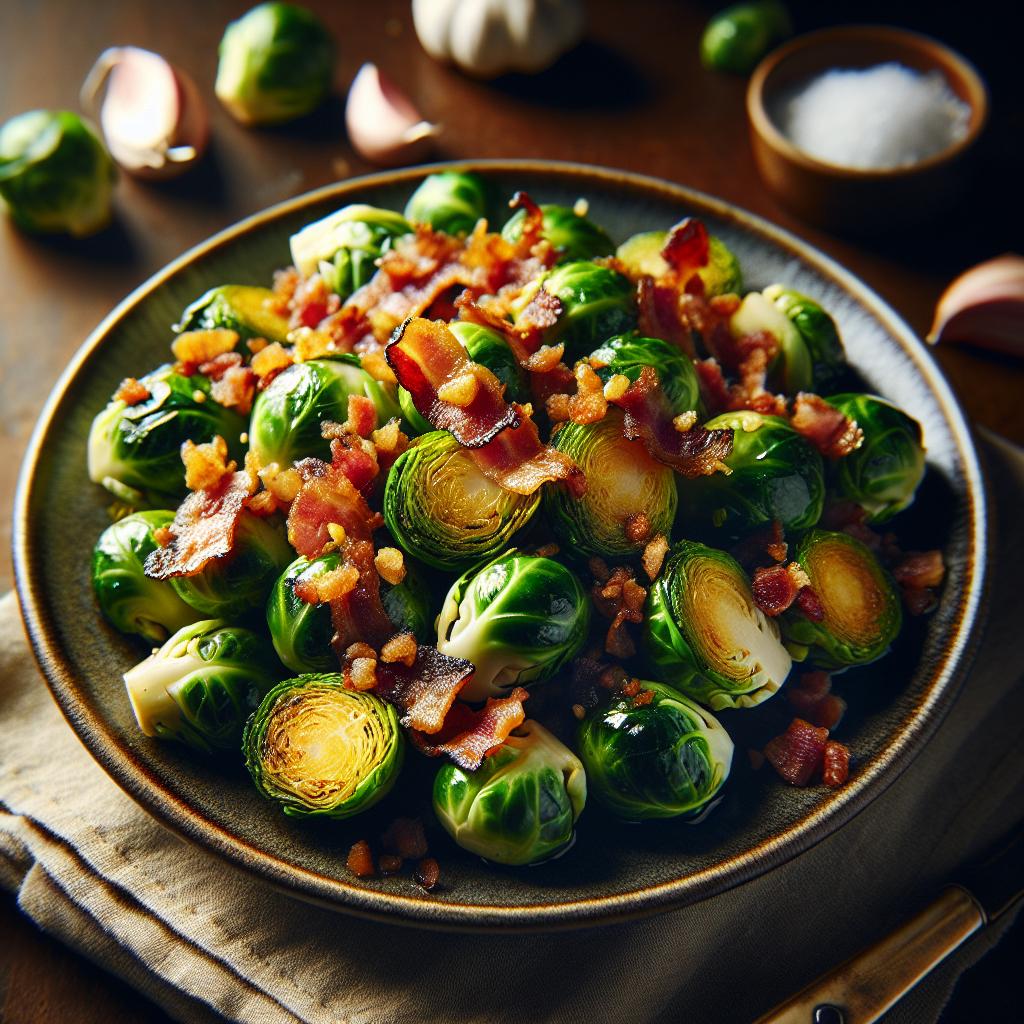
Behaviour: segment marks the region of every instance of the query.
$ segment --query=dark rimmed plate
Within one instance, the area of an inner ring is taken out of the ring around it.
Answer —
[[[561,859],[531,869],[511,870],[485,864],[432,833],[446,883],[442,891],[427,896],[405,876],[358,882],[344,869],[345,850],[354,839],[375,836],[382,823],[399,811],[425,812],[429,777],[425,762],[410,757],[412,778],[401,795],[367,817],[328,825],[292,822],[259,798],[238,765],[203,762],[138,733],[120,675],[146,652],[104,624],[92,600],[88,550],[107,522],[105,497],[87,480],[85,450],[89,423],[123,377],[142,373],[166,359],[169,328],[192,298],[223,282],[266,284],[275,268],[288,263],[288,236],[302,225],[350,201],[400,208],[426,168],[368,176],[320,189],[247,219],[180,257],[123,301],[86,341],[56,386],[38,424],[23,467],[16,503],[13,545],[17,585],[32,645],[57,702],[85,745],[118,783],[160,821],[187,838],[293,894],[350,912],[398,923],[464,929],[573,927],[641,915],[702,900],[779,865],[833,832],[882,792],[921,749],[954,699],[980,626],[986,545],[985,491],[971,434],[945,380],[914,334],[878,296],[824,255],[748,212],[674,184],[625,172],[543,161],[488,160],[448,165],[485,172],[507,194],[524,187],[539,201],[571,203],[581,195],[589,200],[592,215],[618,242],[635,231],[664,227],[685,214],[700,215],[739,255],[749,287],[781,280],[820,299],[838,320],[852,363],[871,388],[898,403],[923,422],[930,470],[919,501],[899,522],[914,547],[943,546],[949,570],[938,612],[907,630],[897,650],[880,663],[844,676],[841,684],[852,705],[842,736],[858,758],[850,781],[837,791],[790,789],[766,772],[750,771],[741,738],[726,798],[704,824],[652,823],[644,827],[613,825],[590,807],[581,819],[578,843]],[[722,714],[726,727],[742,736],[749,722]],[[781,730],[789,716],[779,699],[775,713]]]

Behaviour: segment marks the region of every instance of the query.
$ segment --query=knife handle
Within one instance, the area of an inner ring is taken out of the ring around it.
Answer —
[[[758,1019],[757,1024],[871,1024],[946,957],[986,922],[985,914],[967,890],[952,885],[923,910],[889,934],[816,980],[803,990]]]

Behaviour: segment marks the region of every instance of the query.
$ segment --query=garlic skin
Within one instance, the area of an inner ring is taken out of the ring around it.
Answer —
[[[367,62],[361,67],[349,88],[345,114],[347,133],[353,147],[359,155],[374,163],[389,166],[418,162],[426,157],[440,128],[426,121],[405,94],[372,63]]]
[[[946,342],[962,342],[988,348],[1011,355],[1024,356],[1024,256],[1010,253],[981,263],[963,273],[948,286],[937,304],[933,324],[926,339],[931,343]]]

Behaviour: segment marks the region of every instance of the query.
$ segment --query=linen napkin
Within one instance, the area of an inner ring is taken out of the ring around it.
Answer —
[[[939,730],[902,776],[852,822],[785,866],[696,906],[631,923],[553,934],[446,935],[368,922],[294,901],[176,838],[153,821],[112,783],[79,743],[50,698],[25,644],[13,595],[0,601],[0,884],[17,891],[20,907],[43,929],[139,989],[177,1020],[321,1024],[592,1022],[750,1021],[923,906],[963,863],[978,856],[1024,819],[1024,650],[1020,642],[1018,581],[1024,571],[1024,542],[1018,519],[1024,500],[1024,452],[994,439],[986,445],[1000,526],[988,632],[970,677]],[[885,1016],[889,1024],[934,1023],[961,973],[994,945],[1011,921],[1005,919],[978,934]]]

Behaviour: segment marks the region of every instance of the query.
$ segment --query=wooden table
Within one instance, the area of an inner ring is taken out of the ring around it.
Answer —
[[[106,0],[101,5],[64,0],[4,0],[0,7],[0,121],[33,107],[77,108],[78,88],[95,57],[108,45],[134,43],[160,52],[193,75],[210,104],[214,139],[206,163],[178,182],[154,187],[123,177],[117,189],[117,224],[101,236],[81,242],[26,237],[0,217],[0,402],[8,454],[0,463],[0,579],[9,579],[10,503],[20,457],[40,407],[68,357],[118,299],[186,248],[249,213],[314,187],[372,169],[349,148],[343,128],[343,92],[363,60],[374,60],[416,99],[427,117],[444,125],[437,158],[485,156],[546,157],[615,166],[672,179],[733,201],[798,233],[860,275],[923,334],[944,284],[968,265],[1022,244],[1019,185],[1024,178],[1024,116],[1012,106],[1018,87],[1012,36],[992,31],[989,21],[967,22],[955,7],[904,23],[950,41],[976,62],[992,89],[993,117],[979,150],[974,187],[961,207],[939,211],[921,230],[860,242],[836,237],[799,222],[776,205],[757,177],[745,132],[744,79],[705,71],[696,59],[697,40],[712,5],[656,0],[592,0],[589,39],[550,72],[538,77],[478,83],[434,62],[421,50],[413,32],[408,0],[307,0],[336,34],[340,50],[336,95],[319,113],[295,125],[253,132],[234,123],[213,98],[217,43],[225,25],[247,6],[230,0]],[[158,1021],[162,1015],[101,971],[37,934],[8,901],[0,901],[0,994],[5,990],[4,1022]],[[972,420],[1024,443],[1024,365],[974,350],[948,347],[936,353]],[[847,20],[893,22],[888,3],[790,4],[800,31]],[[990,988],[1002,977],[996,956],[987,976],[964,987]]]

